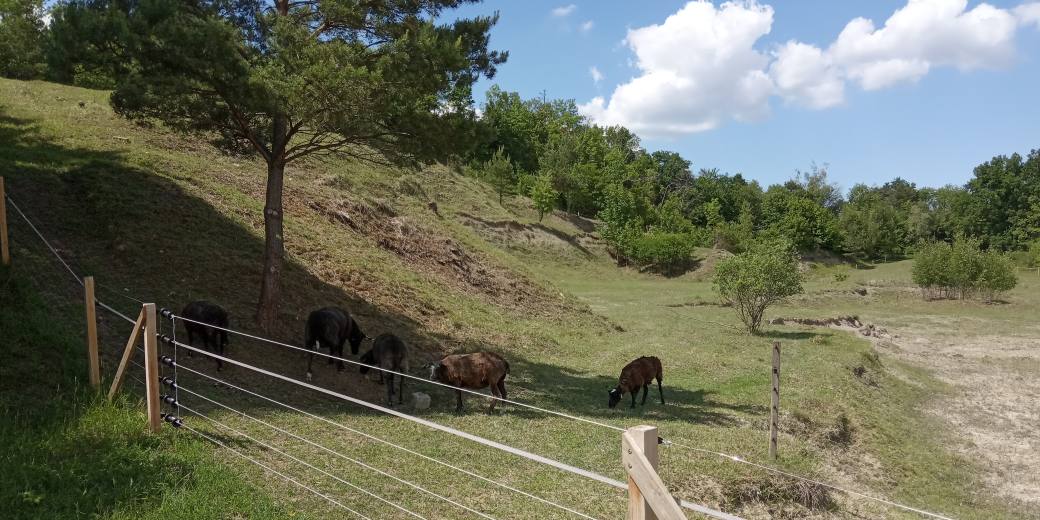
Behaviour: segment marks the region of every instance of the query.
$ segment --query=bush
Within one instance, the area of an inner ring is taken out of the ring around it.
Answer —
[[[940,242],[922,245],[917,252],[912,270],[912,278],[915,284],[921,287],[925,297],[944,297],[965,299],[978,294],[991,301],[997,294],[1011,290],[1017,283],[1014,264],[1008,256],[995,251],[983,252],[980,248],[980,240],[960,237],[952,245]]]
[[[650,231],[632,241],[629,247],[628,255],[632,261],[667,275],[672,275],[683,272],[693,264],[695,243],[694,238],[684,233],[674,233],[655,231]]]
[[[780,239],[753,243],[746,252],[721,261],[716,265],[713,283],[716,290],[724,301],[732,305],[750,333],[754,334],[758,332],[765,310],[770,306],[803,291],[793,246],[790,241]]]
[[[992,301],[996,295],[1013,289],[1017,284],[1017,278],[1013,261],[1008,256],[995,251],[989,251],[981,255],[980,260],[981,268],[977,286],[983,297],[988,301]]]
[[[551,174],[544,172],[535,178],[528,192],[535,206],[539,213],[539,221],[541,221],[546,213],[552,211],[555,206],[558,196],[558,192],[553,188]]]
[[[843,282],[848,280],[849,276],[848,272],[842,271],[833,273],[833,278],[835,282]]]

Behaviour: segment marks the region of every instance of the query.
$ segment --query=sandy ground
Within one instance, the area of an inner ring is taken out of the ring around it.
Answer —
[[[934,372],[936,376],[955,387],[952,397],[936,401],[927,412],[936,414],[949,422],[962,442],[952,447],[978,461],[983,470],[984,483],[1000,495],[1040,506],[1040,327],[1030,336],[998,335],[967,335],[958,333],[960,319],[932,316],[908,328],[889,328],[894,338],[877,340],[878,349]],[[999,333],[999,324],[985,323],[981,329]]]

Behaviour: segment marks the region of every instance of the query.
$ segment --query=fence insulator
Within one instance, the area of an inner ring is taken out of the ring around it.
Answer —
[[[173,312],[166,308],[161,308],[159,311],[160,316],[164,317],[165,318],[172,319],[173,317]]]
[[[182,419],[172,414],[167,414],[163,413],[162,417],[164,421],[169,423],[176,428],[180,428],[183,424]]]
[[[171,337],[165,334],[159,336],[159,341],[166,344],[172,344],[173,341]]]
[[[169,377],[165,377],[160,379],[160,382],[167,385],[171,388],[177,389],[177,385],[174,379]]]
[[[179,402],[178,404],[174,396],[168,394],[164,394],[160,396],[161,400],[166,403],[175,406],[179,406]]]
[[[175,361],[169,356],[161,356],[159,360],[162,363],[166,365],[171,367],[175,367],[176,365]]]

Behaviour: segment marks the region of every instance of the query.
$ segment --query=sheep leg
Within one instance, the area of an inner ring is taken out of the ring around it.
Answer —
[[[188,345],[192,347],[194,347],[194,337],[193,330],[189,327],[185,326],[188,334]],[[188,357],[193,357],[192,355],[192,351],[186,349],[188,354]]]
[[[638,393],[638,389],[637,389],[633,392],[631,392],[631,403],[630,408],[634,408],[635,407],[636,397]]]
[[[508,398],[507,397],[507,393],[505,385],[505,377],[502,377],[497,384],[500,394],[503,400]]]
[[[398,404],[403,404],[403,385],[405,377],[401,376],[399,379],[399,383],[398,398],[399,396]]]
[[[394,393],[393,384],[393,380],[394,376],[390,373],[387,378],[389,384],[386,385],[387,389],[387,400],[388,406],[393,407],[393,397]]]
[[[642,399],[640,405],[645,405],[645,404],[647,397],[649,385],[649,383],[643,385],[643,394]]]
[[[498,390],[497,385],[493,384],[489,387],[491,392],[494,397],[491,399],[491,403],[489,409],[489,414],[494,413],[494,409],[500,395]]]
[[[663,392],[662,388],[661,379],[657,377],[657,384],[658,386],[661,403],[663,406],[665,403],[665,401],[663,397]]]
[[[457,396],[457,406],[456,411],[457,413],[461,413],[463,409],[463,398],[461,390],[456,390]]]

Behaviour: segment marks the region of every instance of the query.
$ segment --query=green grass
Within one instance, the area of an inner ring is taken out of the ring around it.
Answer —
[[[30,266],[23,257],[17,269],[0,270],[0,327],[4,340],[0,370],[0,445],[5,446],[0,457],[0,503],[4,503],[4,519],[76,518],[123,519],[159,519],[228,518],[236,512],[250,518],[285,518],[288,511],[235,469],[223,464],[207,443],[169,430],[161,435],[147,435],[140,401],[124,398],[111,403],[96,394],[84,382],[86,357],[80,332],[70,328],[80,315],[70,315],[71,308],[48,305],[24,271]]]
[[[537,223],[537,213],[521,198],[500,205],[490,187],[439,166],[412,173],[329,159],[290,167],[286,199],[287,265],[281,314],[272,336],[298,344],[308,310],[334,303],[354,310],[370,335],[393,330],[417,348],[411,368],[446,351],[486,349],[500,351],[511,361],[510,398],[618,425],[655,424],[670,439],[759,461],[766,461],[770,342],[783,342],[781,467],[961,518],[1008,517],[1035,513],[979,487],[975,463],[944,448],[951,434],[921,409],[950,390],[921,369],[876,352],[868,341],[836,330],[770,326],[759,338],[744,334],[732,310],[716,306],[709,282],[695,275],[668,279],[617,269],[597,251],[490,240],[464,224],[463,214],[523,224]],[[131,314],[136,304],[113,293],[122,292],[176,308],[193,299],[208,298],[229,307],[234,327],[249,330],[260,275],[263,168],[255,159],[226,156],[209,147],[157,129],[140,128],[111,114],[104,93],[43,83],[0,80],[0,169],[15,200],[32,214],[77,268],[117,291],[102,289],[100,297]],[[343,517],[325,503],[178,431],[146,437],[136,402],[97,403],[80,392],[72,403],[42,392],[38,399],[62,418],[46,420],[45,435],[13,436],[8,444],[49,457],[63,441],[78,450],[77,435],[122,438],[79,456],[139,468],[148,457],[173,457],[172,466],[192,466],[191,479],[143,477],[106,484],[112,497],[102,514],[134,516],[180,514],[187,518],[261,517],[293,512],[317,518]],[[231,367],[219,376],[354,428],[602,517],[622,517],[626,502],[619,492],[395,419],[372,413]],[[1023,283],[1005,307],[956,302],[923,302],[909,290],[907,261],[849,272],[848,281],[834,282],[833,267],[811,271],[806,294],[769,316],[827,316],[856,313],[869,320],[911,324],[915,316],[971,317],[1025,333],[1038,305],[1035,282]],[[500,518],[549,518],[557,511],[359,437],[181,372],[182,385]],[[807,491],[725,459],[662,447],[662,475],[677,495],[756,518],[804,516],[914,518],[893,510],[833,494],[833,509],[809,511],[797,502]],[[490,417],[479,399],[467,398],[468,413],[454,415],[452,395],[409,381],[405,391],[430,391],[435,405],[426,418],[622,479],[617,432],[510,407]],[[378,202],[390,206],[403,224],[422,227],[421,235],[452,240],[487,271],[503,275],[523,291],[493,293],[462,284],[432,262],[404,258],[314,208]],[[463,517],[459,510],[182,393],[183,403],[432,518]],[[606,395],[626,361],[650,353],[664,359],[666,407],[650,399],[644,408],[607,410]],[[234,445],[375,518],[399,518],[399,513],[330,479],[240,439]],[[232,337],[229,355],[297,378],[306,360],[297,354]],[[351,370],[339,375],[320,363],[316,383],[376,402],[384,390]],[[79,485],[38,490],[24,484],[3,487],[40,494],[47,500],[90,511],[94,500]],[[24,226],[11,225],[16,263],[40,254]],[[107,322],[105,356],[108,371],[120,346],[119,323]],[[842,416],[853,426],[851,445],[837,445],[828,435]],[[848,289],[871,281],[887,287],[868,299],[851,296]],[[557,216],[546,216],[544,226],[575,237],[579,230]],[[13,317],[25,336],[52,326]],[[220,429],[186,413],[188,424],[210,433]],[[64,332],[68,353],[79,352],[75,332]],[[182,363],[209,372],[213,366],[197,357]],[[68,365],[63,381],[82,375],[82,366]],[[39,260],[30,277],[55,268]],[[53,368],[76,356],[69,353],[47,362]],[[73,313],[60,323],[75,328],[81,318]],[[430,200],[438,202],[440,217],[426,209]],[[107,431],[120,424],[136,433]],[[29,384],[27,368],[16,384]],[[862,365],[869,378],[852,375]]]

